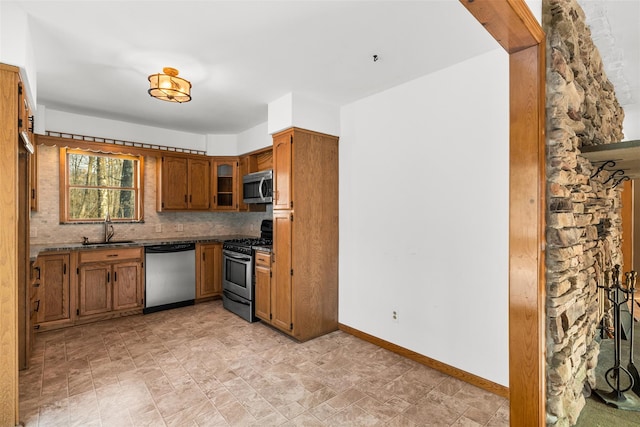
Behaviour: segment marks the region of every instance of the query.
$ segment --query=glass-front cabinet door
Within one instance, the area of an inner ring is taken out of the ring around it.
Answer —
[[[215,161],[213,171],[213,210],[238,210],[237,191],[237,178],[238,160],[231,160],[229,161]]]

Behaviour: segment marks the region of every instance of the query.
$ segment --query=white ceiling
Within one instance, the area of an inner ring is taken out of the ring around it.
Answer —
[[[14,1],[28,13],[37,72],[37,103],[53,109],[199,133],[237,133],[267,121],[267,104],[290,92],[296,93],[336,105],[348,103],[496,48],[497,44],[463,6],[455,0],[389,1],[270,1],[95,1],[44,1],[22,0]],[[159,72],[166,66],[180,69],[180,76],[193,82],[192,102],[175,104],[152,99],[148,94],[148,75]]]
[[[268,103],[290,92],[302,94],[324,102],[342,105],[497,48],[497,44],[457,0],[382,1],[344,0],[247,1],[89,0],[62,1],[54,0],[2,0],[17,5],[28,13],[37,72],[37,103],[53,109],[203,134],[238,133],[266,121]],[[588,13],[595,17],[589,21],[606,66],[622,104],[637,102],[640,78],[639,37],[640,0],[579,0]],[[148,75],[159,72],[165,65],[180,69],[180,76],[192,81],[192,102],[175,104],[152,99],[147,93]]]

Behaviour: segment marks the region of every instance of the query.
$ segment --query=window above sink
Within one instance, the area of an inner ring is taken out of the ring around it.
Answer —
[[[99,153],[77,149],[61,148],[60,153],[61,164],[60,189],[60,220],[64,223],[79,223],[102,222],[108,214],[113,222],[132,222],[141,221],[143,217],[143,202],[142,197],[143,191],[143,156]]]

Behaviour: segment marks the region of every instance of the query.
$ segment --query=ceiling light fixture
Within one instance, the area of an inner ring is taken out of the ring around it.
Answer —
[[[150,87],[148,93],[153,97],[164,101],[182,103],[191,101],[190,89],[191,90],[191,83],[183,78],[177,77],[179,73],[177,69],[169,67],[163,68],[163,73],[153,74],[148,77],[150,83]]]

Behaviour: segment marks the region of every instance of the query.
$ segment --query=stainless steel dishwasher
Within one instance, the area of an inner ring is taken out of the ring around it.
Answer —
[[[142,312],[145,314],[167,309],[185,306],[194,304],[196,284],[195,243],[181,243],[179,244],[162,244],[145,247],[145,306]]]

